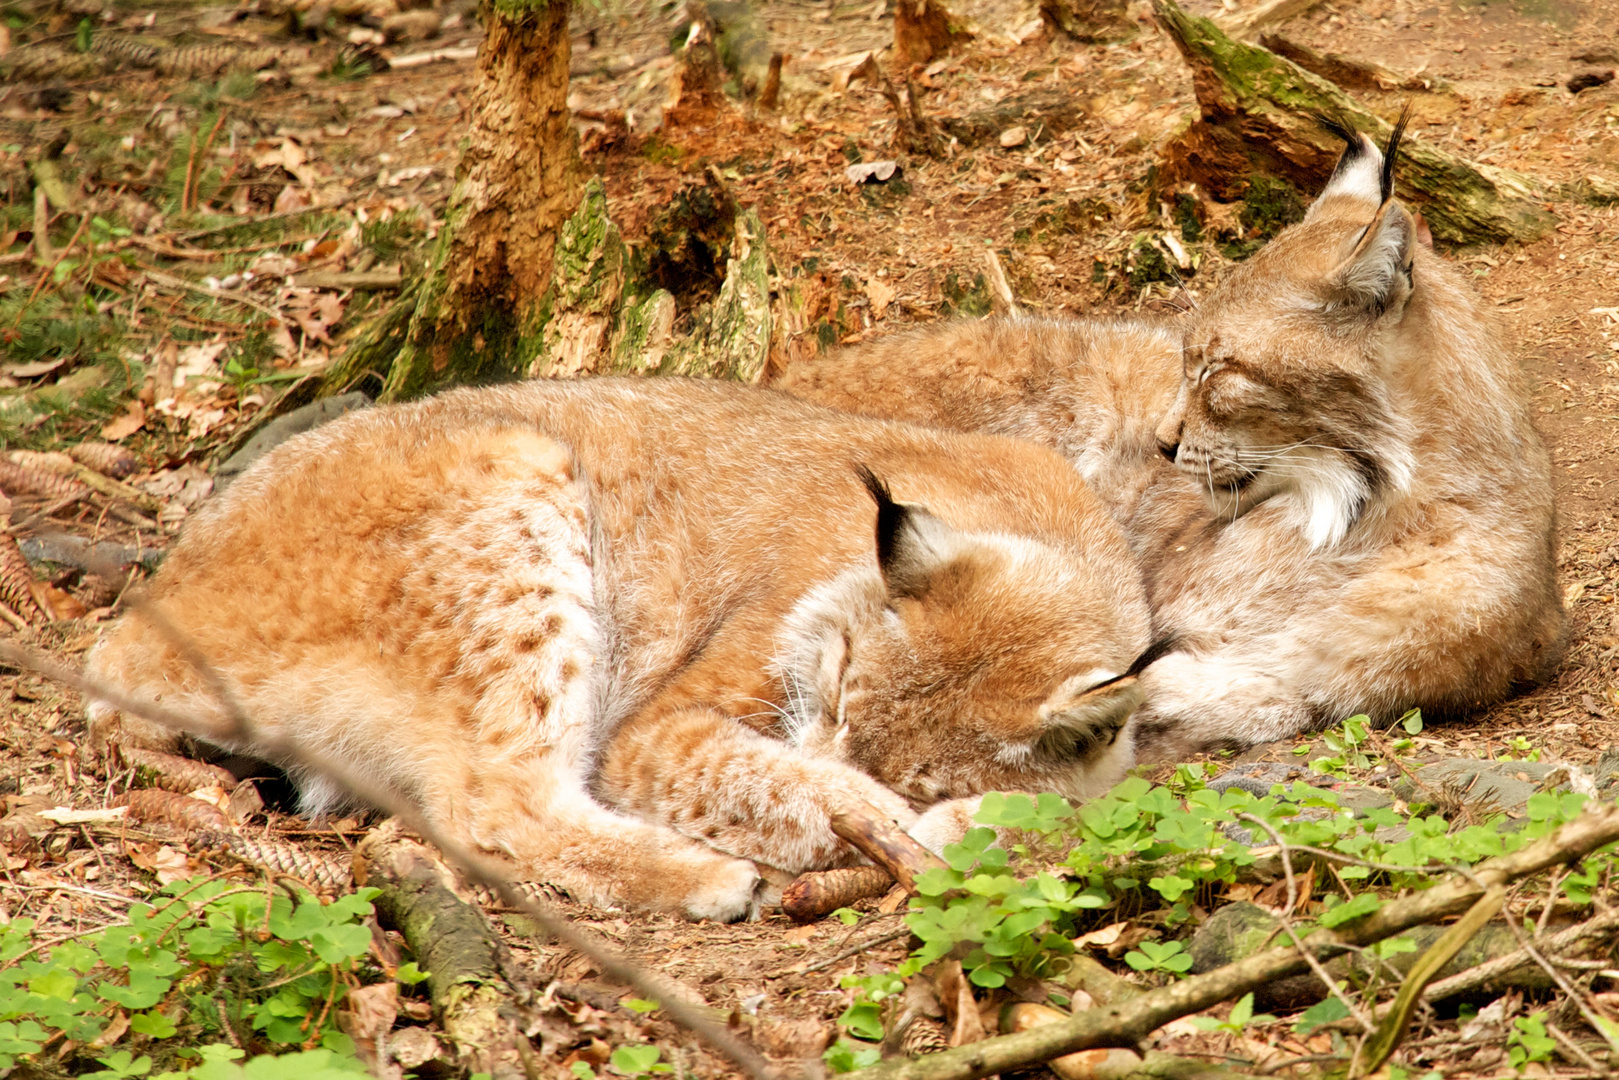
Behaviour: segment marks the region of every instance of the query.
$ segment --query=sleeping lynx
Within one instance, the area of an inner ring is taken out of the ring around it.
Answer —
[[[151,583],[150,602],[204,653],[263,731],[341,760],[373,782],[413,798],[441,828],[587,900],[730,920],[749,911],[759,879],[751,859],[793,872],[852,860],[828,827],[829,808],[863,797],[936,846],[961,822],[955,799],[995,788],[1034,788],[1082,797],[1109,787],[1129,764],[1128,741],[1115,738],[1139,698],[1130,666],[1148,644],[1149,615],[1136,571],[1117,528],[1061,457],[1028,443],[850,418],[770,392],[700,382],[606,380],[455,391],[426,402],[354,413],[277,448],[197,517]],[[90,674],[223,727],[227,716],[165,633],[135,610],[91,654]],[[168,733],[97,703],[90,710],[98,736],[161,746]],[[341,798],[317,776],[300,776],[306,807],[317,810]]]
[[[1149,762],[1280,738],[1364,711],[1386,722],[1412,706],[1436,716],[1476,709],[1546,677],[1561,656],[1566,622],[1555,582],[1554,518],[1548,457],[1529,417],[1517,370],[1487,309],[1458,273],[1419,242],[1414,218],[1390,193],[1398,130],[1385,156],[1368,138],[1345,131],[1349,144],[1329,184],[1306,217],[1241,266],[1176,330],[1167,325],[1020,319],[951,324],[890,337],[787,370],[775,385],[794,394],[851,411],[1032,438],[1067,455],[1122,524],[1142,564],[1157,632],[1179,646],[1142,672],[1144,702],[1133,723],[1138,756]]]

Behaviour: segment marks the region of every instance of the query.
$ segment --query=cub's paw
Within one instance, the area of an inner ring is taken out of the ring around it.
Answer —
[[[760,908],[765,882],[751,861],[718,858],[704,874],[702,882],[684,898],[682,906],[686,915],[691,919],[730,922],[755,918]]]
[[[907,830],[912,837],[935,854],[942,856],[944,846],[960,842],[968,830],[976,826],[974,818],[980,807],[981,795],[945,801],[935,805],[922,814],[918,821]]]

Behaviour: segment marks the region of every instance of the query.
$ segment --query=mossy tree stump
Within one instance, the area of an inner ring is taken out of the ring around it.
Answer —
[[[410,399],[451,384],[493,381],[517,376],[535,350],[546,321],[545,302],[559,230],[581,201],[584,175],[567,104],[569,73],[568,4],[562,0],[482,0],[481,13],[486,32],[478,54],[468,130],[448,207],[427,273],[345,355],[326,377],[325,392],[341,392],[370,373],[382,380],[382,400]]]
[[[1190,66],[1202,118],[1179,137],[1168,158],[1166,181],[1194,181],[1223,198],[1247,178],[1230,175],[1245,162],[1249,170],[1284,177],[1305,190],[1318,189],[1331,173],[1343,144],[1319,123],[1318,115],[1337,116],[1381,142],[1392,126],[1330,82],[1261,47],[1232,40],[1210,20],[1186,13],[1172,0],[1152,0],[1157,17]],[[1529,175],[1468,161],[1408,135],[1395,173],[1397,194],[1423,212],[1435,236],[1457,243],[1530,241],[1547,232],[1558,220],[1543,205],[1552,194],[1547,184]]]

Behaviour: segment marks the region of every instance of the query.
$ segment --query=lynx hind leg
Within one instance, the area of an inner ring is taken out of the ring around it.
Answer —
[[[428,815],[475,845],[513,858],[525,877],[558,886],[582,901],[604,906],[677,912],[693,918],[732,921],[754,912],[761,879],[751,863],[717,854],[662,827],[629,818],[599,805],[586,790],[597,747],[600,667],[606,650],[595,597],[588,491],[564,446],[529,432],[506,432],[481,445],[491,468],[478,471],[427,550],[418,553],[404,583],[405,592],[447,601],[455,617],[418,626],[409,652],[450,673],[457,689],[442,688],[430,679],[420,693],[439,702],[426,721],[436,728],[414,784]]]

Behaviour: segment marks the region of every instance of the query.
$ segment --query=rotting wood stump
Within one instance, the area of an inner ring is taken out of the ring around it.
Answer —
[[[1201,116],[1170,148],[1159,177],[1165,183],[1196,182],[1224,201],[1240,196],[1252,171],[1283,177],[1307,191],[1321,188],[1342,152],[1342,143],[1321,125],[1318,116],[1335,116],[1382,142],[1392,125],[1359,104],[1336,85],[1261,47],[1232,40],[1213,21],[1186,13],[1172,0],[1152,0],[1157,19],[1190,65]],[[1554,194],[1546,182],[1525,174],[1468,161],[1407,134],[1395,178],[1397,194],[1423,213],[1435,236],[1459,244],[1533,240],[1555,226],[1557,219],[1544,205]]]

